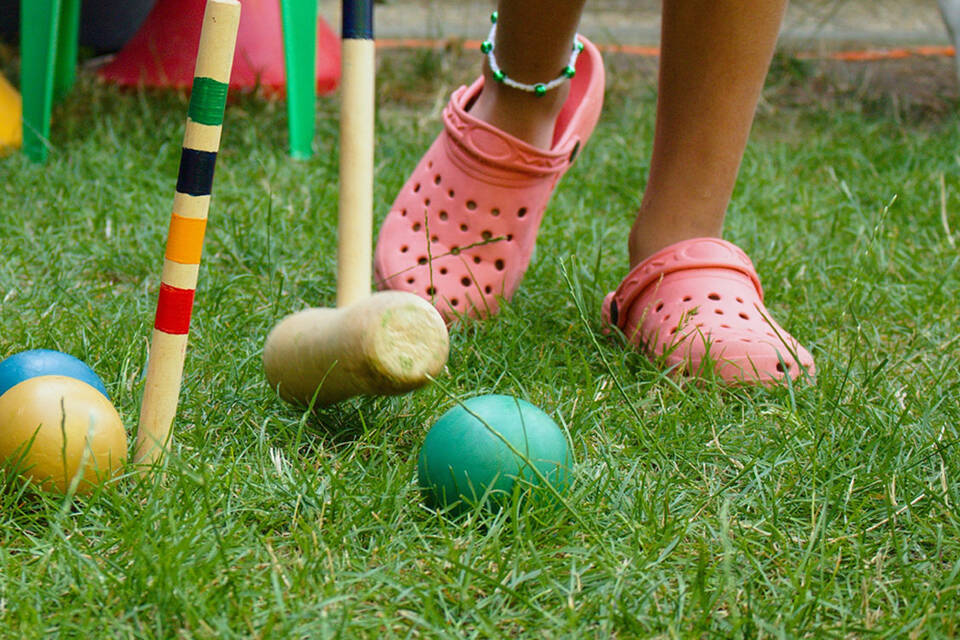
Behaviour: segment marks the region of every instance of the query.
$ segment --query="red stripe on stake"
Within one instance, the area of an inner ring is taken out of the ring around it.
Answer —
[[[194,298],[195,290],[191,289],[182,289],[161,283],[158,299],[154,328],[167,334],[184,335],[188,333]]]

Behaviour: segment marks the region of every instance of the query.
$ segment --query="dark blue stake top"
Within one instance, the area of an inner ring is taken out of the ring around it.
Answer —
[[[373,40],[373,0],[342,0],[342,38],[347,39],[362,39]]]

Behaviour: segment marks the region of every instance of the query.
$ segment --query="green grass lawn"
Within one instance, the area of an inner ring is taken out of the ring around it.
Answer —
[[[173,448],[164,477],[141,482],[132,476],[111,489],[71,501],[37,492],[17,478],[0,479],[0,637],[599,637],[950,637],[960,634],[960,504],[958,328],[960,197],[960,129],[954,100],[888,90],[867,70],[841,75],[820,64],[777,59],[729,212],[725,236],[751,254],[763,280],[770,310],[817,358],[816,385],[733,390],[665,378],[644,357],[601,333],[599,302],[627,271],[625,239],[645,181],[654,116],[653,62],[611,57],[607,106],[593,139],[559,189],[547,213],[535,258],[521,289],[499,317],[453,331],[449,366],[437,384],[407,396],[355,400],[312,416],[282,404],[265,384],[261,366],[262,340],[280,317],[306,306],[331,306],[334,294],[337,108],[334,97],[320,100],[315,158],[297,163],[286,157],[284,105],[239,95],[227,110]],[[187,106],[184,95],[123,92],[99,84],[88,73],[55,112],[51,160],[39,167],[16,155],[0,160],[0,357],[35,346],[59,349],[83,358],[102,376],[132,435],[135,428]],[[567,431],[576,459],[568,509],[532,508],[449,520],[423,508],[414,480],[418,449],[430,425],[458,399],[491,392],[519,395],[544,409]],[[381,54],[376,196],[378,220],[439,127],[439,111],[451,89],[472,76],[476,55]]]

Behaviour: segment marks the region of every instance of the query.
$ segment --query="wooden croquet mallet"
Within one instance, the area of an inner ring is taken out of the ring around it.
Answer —
[[[211,194],[215,164],[218,150],[241,9],[238,0],[208,0],[204,14],[177,182],[166,248],[134,455],[136,464],[149,465],[158,461],[169,444],[180,390],[191,315]]]
[[[342,75],[340,121],[340,150],[337,294],[337,308],[313,308],[288,316],[271,331],[264,348],[264,365],[268,383],[287,401],[304,406],[326,406],[355,395],[394,395],[422,387],[441,372],[447,360],[449,343],[446,326],[438,311],[424,299],[407,292],[370,293],[372,252],[375,74],[372,0],[343,0],[342,5]]]

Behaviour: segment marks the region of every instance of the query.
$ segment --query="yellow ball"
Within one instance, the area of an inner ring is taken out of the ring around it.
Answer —
[[[15,464],[22,473],[38,482],[45,488],[65,492],[75,477],[80,476],[76,491],[87,494],[95,485],[110,479],[124,463],[127,455],[127,435],[121,419],[111,402],[99,391],[85,382],[67,376],[42,376],[26,380],[14,386],[0,397],[0,463]]]

